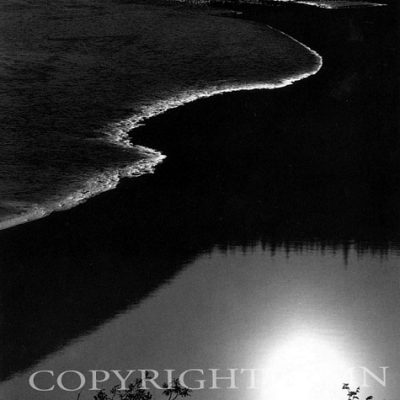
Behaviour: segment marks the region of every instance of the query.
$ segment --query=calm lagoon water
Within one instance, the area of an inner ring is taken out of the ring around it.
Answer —
[[[226,251],[215,249],[202,255],[187,265],[174,277],[159,287],[151,296],[107,322],[44,359],[23,373],[17,374],[0,385],[0,392],[5,399],[72,399],[76,394],[58,389],[48,392],[36,392],[28,386],[28,375],[39,370],[52,370],[57,374],[69,369],[80,371],[90,380],[89,370],[96,369],[108,370],[151,369],[160,371],[160,383],[166,380],[163,369],[176,369],[175,375],[187,369],[204,369],[205,389],[193,392],[193,399],[271,399],[293,398],[304,400],[311,398],[339,400],[346,397],[341,384],[352,379],[353,385],[367,383],[370,387],[362,387],[364,395],[372,394],[378,399],[395,399],[399,391],[400,363],[398,334],[400,327],[398,308],[400,297],[400,253],[395,251],[384,254],[361,254],[351,247],[346,257],[341,249],[310,247],[300,249],[272,249],[258,245],[250,248],[233,247]],[[228,368],[264,370],[256,373],[256,388],[249,389],[249,379],[238,375],[237,383],[238,389],[227,389],[227,381],[220,381],[221,390],[209,389],[212,383],[210,369],[221,369],[220,375],[227,375]],[[386,388],[367,373],[365,383],[361,367],[366,368],[383,380],[383,370],[379,367],[386,367]],[[202,376],[199,371],[187,376],[189,384],[195,387]],[[76,376],[70,375],[65,378],[65,387],[77,387]],[[54,381],[44,374],[37,383],[49,388]],[[84,390],[81,399],[91,399],[91,393]],[[109,388],[117,381],[111,379],[102,386]],[[353,379],[348,373],[354,367]],[[155,397],[160,398],[161,394],[155,390]],[[84,389],[91,387],[89,381]]]

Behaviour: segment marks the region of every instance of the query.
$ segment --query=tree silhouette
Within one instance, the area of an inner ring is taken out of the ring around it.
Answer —
[[[166,389],[162,393],[166,396],[168,396],[168,400],[175,400],[179,397],[186,397],[190,396],[191,390],[186,387],[182,386],[179,380],[180,379],[174,379],[170,385],[166,383],[164,383],[162,387]]]
[[[360,391],[360,387],[357,387],[357,389],[355,391],[351,389],[348,383],[344,383],[342,388],[343,390],[347,390],[347,394],[348,400],[358,400],[360,399],[359,395]],[[366,400],[372,400],[374,399],[373,396],[369,396],[364,399]]]
[[[126,390],[122,390],[119,385],[114,386],[108,393],[105,389],[100,390],[94,397],[94,400],[152,400],[153,396],[149,390],[144,388],[142,384],[143,383],[142,379],[136,379],[135,382],[130,384]],[[191,395],[192,390],[182,385],[179,379],[173,379],[172,382],[163,384],[164,391],[161,393],[169,399],[166,400],[176,400],[179,398],[187,397]],[[146,380],[151,378],[150,374],[146,371]]]

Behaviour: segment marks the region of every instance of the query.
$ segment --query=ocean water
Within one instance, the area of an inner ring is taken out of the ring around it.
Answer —
[[[330,9],[334,10],[338,9],[361,8],[375,7],[386,6],[386,4],[384,3],[367,2],[361,1],[351,1],[331,0],[326,1],[296,1],[296,3],[312,6],[325,9]]]
[[[127,133],[144,122],[147,118],[201,97],[234,90],[281,87],[317,72],[322,64],[321,57],[309,48],[283,33],[255,23],[209,15],[203,12],[140,4],[126,4],[112,1],[66,0],[54,2],[26,0],[6,0],[0,6],[0,230],[74,206],[99,193],[114,188],[122,177],[136,177],[151,172],[164,157],[158,150],[135,145]]]

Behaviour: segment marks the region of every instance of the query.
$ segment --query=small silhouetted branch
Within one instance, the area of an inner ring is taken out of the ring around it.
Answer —
[[[105,389],[100,390],[93,398],[96,400],[152,400],[153,396],[149,390],[143,388],[142,383],[143,383],[142,379],[136,379],[135,382],[130,384],[126,390],[122,390],[119,385],[113,387],[108,394]],[[161,393],[169,398],[166,400],[176,400],[180,397],[183,398],[191,395],[192,390],[182,385],[178,379],[174,379],[170,384],[164,383],[163,385],[164,391]],[[151,378],[150,374],[146,371],[146,380]],[[80,393],[79,395],[77,400],[79,400]]]
[[[351,389],[348,383],[344,383],[342,387],[343,390],[347,390],[347,396],[348,400],[360,400],[359,394],[360,392],[360,387],[357,387],[357,389],[355,391]],[[366,400],[372,400],[374,399],[373,396],[369,396],[364,399]]]

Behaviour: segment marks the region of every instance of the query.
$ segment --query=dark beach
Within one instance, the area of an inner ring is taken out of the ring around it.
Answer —
[[[197,101],[149,120],[145,126],[132,132],[132,142],[159,150],[168,157],[153,174],[121,182],[117,189],[100,195],[73,209],[0,232],[0,264],[2,280],[8,284],[2,290],[1,351],[0,373],[3,379],[27,367],[80,335],[93,329],[130,305],[138,303],[198,255],[218,247],[226,249],[234,245],[248,248],[260,242],[272,248],[301,249],[309,246],[335,248],[345,256],[349,246],[354,245],[360,253],[400,252],[400,217],[398,101],[397,6],[362,9],[326,10],[291,4],[279,4],[264,7],[240,6],[244,18],[269,25],[290,35],[319,53],[325,61],[321,71],[316,75],[281,89],[231,93]]]

